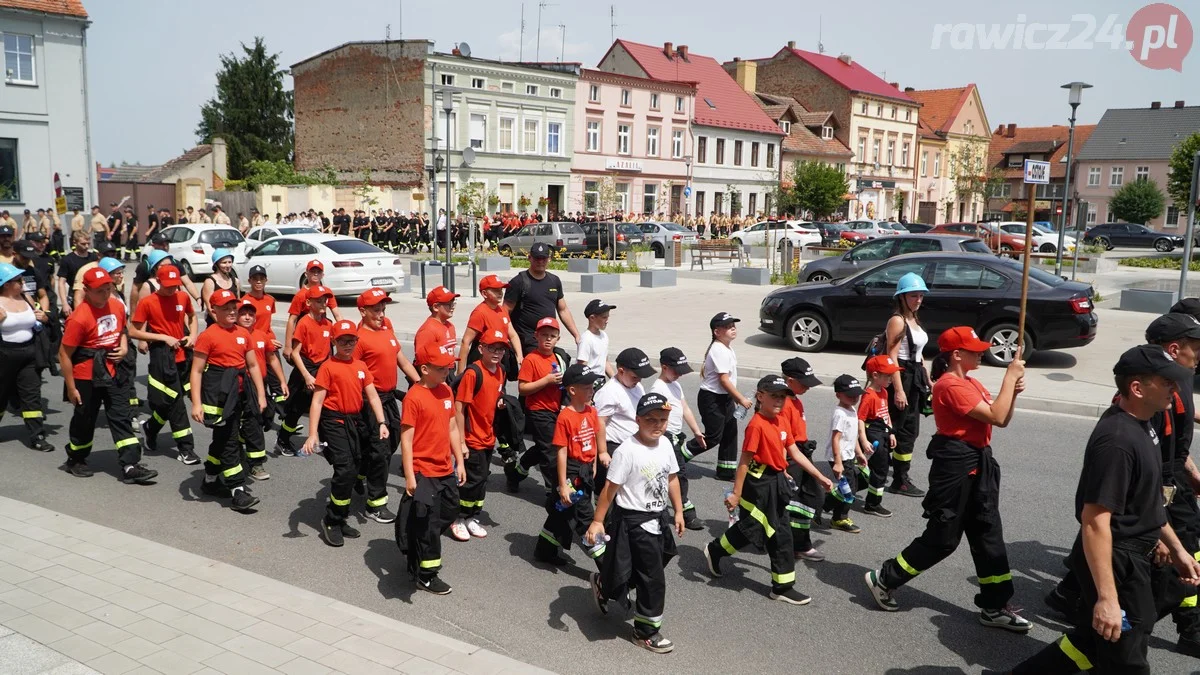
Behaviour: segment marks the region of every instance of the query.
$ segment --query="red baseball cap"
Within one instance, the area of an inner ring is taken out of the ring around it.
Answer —
[[[497,344],[509,344],[509,337],[502,331],[493,329],[485,331],[479,337],[480,343],[484,345]]]
[[[868,359],[866,363],[866,372],[873,373],[891,374],[899,372],[903,369],[886,354],[879,354]]]
[[[256,313],[257,311],[257,307],[251,299],[245,296],[239,303],[238,308],[238,312],[240,313],[246,310]]]
[[[438,304],[450,303],[461,295],[451,292],[443,286],[438,286],[431,290],[427,296],[427,304],[431,306]]]
[[[991,347],[989,343],[981,340],[972,328],[968,326],[956,326],[945,331],[938,337],[938,347],[941,352],[950,352],[956,350],[963,350],[976,353],[988,351]]]
[[[237,296],[231,291],[227,289],[219,289],[210,296],[208,303],[210,307],[221,307],[238,300]]]
[[[545,317],[538,321],[535,328],[535,332],[539,331],[543,328],[552,328],[556,330],[561,330],[557,319],[553,317]]]
[[[156,277],[159,283],[164,287],[177,287],[182,286],[182,280],[178,268],[172,265],[161,265],[156,272]]]
[[[308,293],[307,295],[308,299],[315,299],[323,297],[331,298],[335,297],[329,288],[322,285],[313,285],[308,288]]]
[[[479,282],[479,289],[481,290],[496,289],[502,289],[507,288],[509,284],[501,280],[498,276],[493,274],[483,277]]]
[[[324,267],[322,263],[318,260],[314,259],[309,262],[306,267],[306,270],[310,271],[315,269],[316,270],[324,271]]]
[[[357,308],[362,308],[374,306],[380,304],[393,302],[389,295],[380,288],[374,287],[362,293],[357,300]]]
[[[101,268],[97,267],[87,271],[83,282],[86,287],[92,289],[98,288],[106,284],[110,284],[114,283],[108,272]]]
[[[348,335],[352,335],[357,337],[357,327],[353,322],[346,320],[342,320],[335,324],[332,331],[332,338],[335,340]]]
[[[437,367],[451,367],[455,362],[453,355],[449,353],[444,345],[430,344],[425,347],[417,356],[416,361],[418,365],[424,365],[426,364]]]

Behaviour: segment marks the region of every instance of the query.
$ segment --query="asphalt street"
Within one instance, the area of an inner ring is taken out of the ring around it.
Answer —
[[[168,434],[159,438],[165,453],[145,456],[145,464],[161,473],[155,486],[128,486],[116,481],[117,460],[107,428],[98,429],[91,464],[98,474],[86,480],[61,472],[69,407],[59,402],[61,381],[50,377],[42,390],[50,402],[50,440],[60,449],[48,455],[25,448],[19,420],[9,415],[0,429],[0,493],[241,567],[559,672],[610,673],[617,662],[627,672],[662,673],[735,672],[954,673],[1012,666],[1055,638],[1062,628],[1041,600],[1063,573],[1061,561],[1076,532],[1072,503],[1082,449],[1093,422],[1083,418],[1018,411],[1010,428],[996,431],[993,448],[1003,470],[1002,507],[1018,604],[1036,627],[1026,636],[979,626],[972,602],[976,579],[965,542],[955,554],[896,594],[902,610],[892,615],[876,609],[863,584],[863,573],[895,554],[922,529],[919,500],[887,494],[884,503],[897,513],[887,520],[857,512],[862,534],[814,530],[815,540],[829,560],[797,565],[798,588],[815,599],[808,607],[769,601],[769,569],[765,554],[741,554],[726,563],[724,578],[712,579],[705,570],[701,548],[728,523],[720,499],[728,484],[712,479],[716,451],[700,455],[691,466],[692,496],[710,530],[685,533],[678,558],[669,565],[664,632],[677,644],[674,653],[660,657],[628,643],[631,617],[598,615],[586,580],[592,564],[576,546],[571,553],[577,565],[558,570],[531,561],[535,538],[543,520],[541,488],[527,480],[519,495],[505,494],[502,474],[494,467],[483,521],[490,536],[463,544],[444,538],[444,578],[455,587],[451,596],[436,597],[414,590],[393,539],[393,527],[359,519],[364,536],[337,550],[324,545],[317,534],[326,501],[330,468],[321,456],[270,459],[271,478],[252,489],[263,500],[256,514],[239,514],[198,492],[203,470],[176,462]],[[1174,628],[1169,620],[1160,623],[1151,642],[1150,659],[1154,672],[1192,672],[1197,663],[1172,652]],[[806,394],[810,434],[824,444],[835,396],[826,386]],[[913,471],[921,477],[929,466],[923,453],[928,423]],[[694,403],[698,377],[686,377],[686,395]],[[198,453],[206,449],[210,433],[197,427]],[[393,472],[393,507],[403,482]],[[738,386],[750,393],[755,383],[743,377]],[[144,395],[144,360],[138,389]]]

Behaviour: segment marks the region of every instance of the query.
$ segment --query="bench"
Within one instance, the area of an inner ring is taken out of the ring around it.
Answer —
[[[699,263],[703,271],[705,260],[723,260],[732,261],[736,260],[740,265],[743,261],[743,248],[731,240],[724,239],[720,240],[702,240],[691,245],[691,270]]]

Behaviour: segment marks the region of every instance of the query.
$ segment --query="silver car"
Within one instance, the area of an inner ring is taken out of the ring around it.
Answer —
[[[648,243],[657,258],[661,258],[665,256],[668,241],[674,240],[678,245],[689,246],[699,241],[697,233],[681,225],[671,222],[654,222],[650,221],[636,224],[645,236],[644,243]]]
[[[993,251],[979,238],[963,235],[951,235],[913,234],[882,237],[862,243],[842,255],[824,257],[806,264],[798,279],[803,282],[835,280],[850,276],[880,264],[893,257],[911,253],[947,251],[991,255]]]
[[[533,243],[546,243],[557,255],[572,255],[582,253],[586,250],[584,232],[578,224],[569,221],[561,222],[530,223],[514,234],[499,240],[498,248],[501,253],[507,255],[527,255]]]

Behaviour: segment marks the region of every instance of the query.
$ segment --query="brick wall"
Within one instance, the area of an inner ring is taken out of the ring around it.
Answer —
[[[374,184],[413,185],[421,182],[424,162],[424,66],[425,42],[393,43],[350,44],[293,67],[295,99],[295,165],[298,170],[314,170],[331,165],[345,181],[360,181],[364,171],[371,170]]]
[[[757,70],[757,91],[790,95],[811,111],[833,111],[839,125],[835,132],[835,137],[853,149],[854,145],[849,140],[851,94],[828,77],[795,55],[786,52],[759,63]]]

